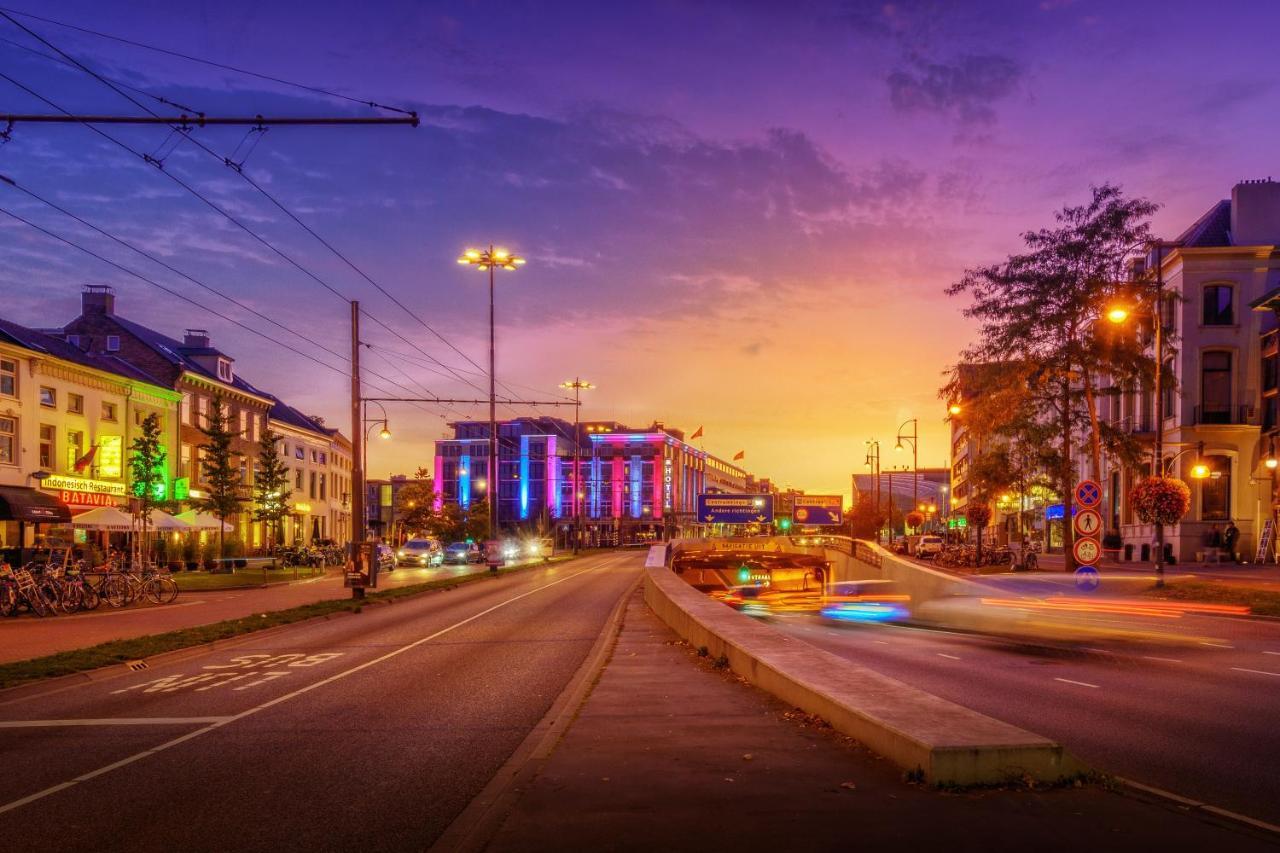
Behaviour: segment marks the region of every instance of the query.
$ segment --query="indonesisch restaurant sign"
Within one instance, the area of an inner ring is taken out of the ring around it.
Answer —
[[[62,503],[75,506],[117,506],[119,498],[126,497],[126,489],[124,484],[120,482],[99,480],[61,475],[47,476],[40,484],[44,491],[56,493]]]

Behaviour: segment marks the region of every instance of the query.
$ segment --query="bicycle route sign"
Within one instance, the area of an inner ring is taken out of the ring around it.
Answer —
[[[1075,541],[1073,548],[1073,552],[1077,564],[1082,565],[1092,565],[1097,562],[1101,550],[1098,540],[1091,538],[1080,538]]]
[[[1076,587],[1084,592],[1092,591],[1098,587],[1100,583],[1100,576],[1096,568],[1090,565],[1085,565],[1077,569],[1074,573]]]
[[[1102,492],[1100,485],[1096,481],[1090,480],[1082,480],[1077,485],[1074,492],[1075,499],[1077,504],[1082,507],[1089,508],[1096,506],[1101,502]]]
[[[1094,509],[1084,509],[1077,513],[1073,520],[1075,531],[1083,537],[1096,537],[1102,526],[1102,519],[1100,513]]]

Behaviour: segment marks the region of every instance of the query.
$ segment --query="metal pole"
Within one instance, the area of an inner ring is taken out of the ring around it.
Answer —
[[[364,426],[362,422],[362,410],[359,359],[359,301],[351,301],[351,337],[352,345],[351,366],[351,414],[354,470],[352,494],[353,532],[352,548],[353,567],[356,572],[364,572],[363,562],[365,553],[363,546],[366,538],[365,481],[366,474],[364,458]],[[364,588],[356,586],[352,590],[352,599],[364,599]]]
[[[1156,285],[1153,305],[1155,365],[1155,425],[1153,475],[1163,478],[1163,438],[1164,424],[1163,401],[1163,340],[1162,291],[1163,284],[1162,267],[1162,242],[1156,242]],[[1156,587],[1164,587],[1164,533],[1163,524],[1157,519],[1156,526],[1156,550],[1155,561]]]
[[[912,444],[913,448],[913,506],[918,512],[918,486],[919,482],[918,475],[918,419],[912,418],[913,428]]]
[[[579,496],[580,488],[580,398],[581,382],[580,377],[575,377],[574,383],[575,397],[574,469],[573,482],[574,530],[573,554],[578,554],[581,535],[581,501]]]
[[[492,544],[498,539],[499,478],[498,473],[498,441],[496,419],[496,368],[495,345],[494,266],[491,260],[489,264],[489,320],[490,330],[489,363],[490,368],[489,411],[489,433],[490,444],[488,482],[489,526],[489,539]],[[494,555],[488,555],[492,571],[496,572],[496,564],[492,562]],[[494,248],[490,245],[489,254],[492,259]]]

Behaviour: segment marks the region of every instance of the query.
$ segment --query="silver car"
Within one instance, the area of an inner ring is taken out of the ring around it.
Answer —
[[[401,545],[396,551],[396,564],[423,567],[438,564],[443,560],[435,541],[427,539],[410,539]]]

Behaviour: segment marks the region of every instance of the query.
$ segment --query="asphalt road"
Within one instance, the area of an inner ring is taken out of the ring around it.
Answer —
[[[231,649],[223,649],[125,676],[76,686],[41,696],[0,701],[0,749],[6,770],[0,782],[0,833],[26,850],[424,850],[477,794],[550,707],[601,632],[610,611],[639,575],[642,553],[592,556],[282,631]]]
[[[939,696],[1054,739],[1094,767],[1280,825],[1280,685],[1280,622],[1188,616],[1160,629],[1211,639],[1172,646],[1047,649],[965,634],[900,626],[831,625],[814,616],[777,616],[772,622],[781,630],[831,652]]]

